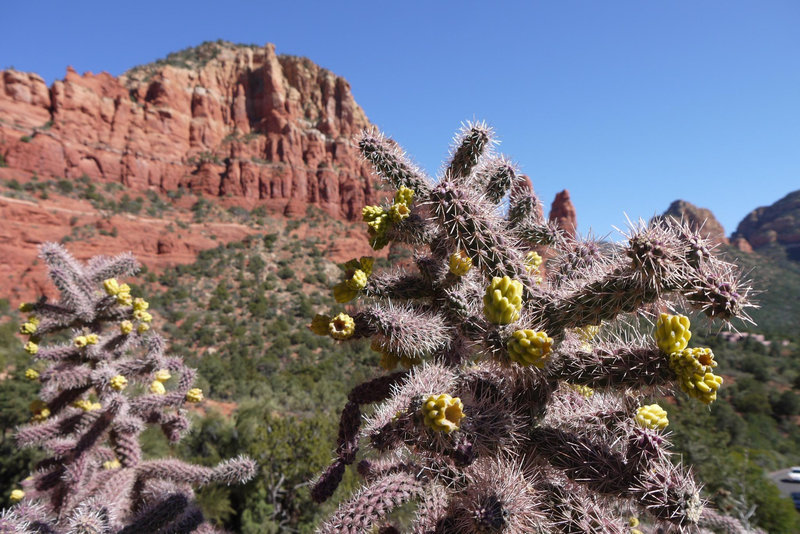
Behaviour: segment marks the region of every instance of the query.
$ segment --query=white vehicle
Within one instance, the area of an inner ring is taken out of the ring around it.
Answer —
[[[800,482],[800,466],[794,466],[796,467],[791,467],[787,473],[787,478],[791,480],[791,481]]]

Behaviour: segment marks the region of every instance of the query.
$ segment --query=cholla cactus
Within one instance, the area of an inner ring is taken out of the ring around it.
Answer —
[[[138,435],[150,424],[158,424],[171,442],[177,442],[190,426],[183,403],[202,400],[202,392],[192,386],[196,371],[186,367],[181,359],[164,355],[164,340],[150,329],[152,318],[145,300],[132,297],[128,284],[120,284],[116,278],[132,275],[139,267],[129,253],[112,258],[96,257],[83,266],[58,244],[44,244],[39,252],[49,269],[49,276],[60,292],[60,301],[53,303],[44,298],[35,303],[22,305],[20,310],[32,314],[19,331],[31,337],[26,347],[36,362],[25,377],[41,382],[40,399],[32,405],[32,423],[17,430],[16,440],[21,447],[40,446],[50,454],[15,494],[20,502],[0,518],[0,532],[41,533],[117,533],[194,532],[203,522],[203,517],[193,499],[192,487],[218,482],[235,485],[253,477],[256,465],[248,457],[235,458],[210,469],[172,459],[142,460]]]
[[[670,461],[666,411],[645,399],[679,388],[704,402],[710,402],[720,384],[709,370],[715,365],[708,349],[688,349],[689,318],[665,315],[655,329],[636,334],[636,315],[651,317],[659,310],[683,305],[721,321],[747,316],[749,286],[737,280],[733,266],[711,255],[709,244],[678,221],[661,221],[634,226],[621,246],[569,239],[541,219],[538,200],[529,184],[504,158],[492,155],[492,131],[481,123],[467,125],[457,140],[452,159],[438,183],[424,176],[393,143],[374,131],[364,133],[358,146],[380,176],[398,191],[414,191],[407,218],[386,219],[390,206],[373,206],[363,209],[375,249],[391,241],[415,247],[415,271],[374,272],[351,286],[362,307],[339,314],[318,315],[310,327],[314,332],[340,339],[370,338],[383,354],[413,362],[410,369],[382,376],[355,387],[342,414],[335,460],[314,485],[311,495],[321,503],[334,492],[347,466],[356,462],[360,446],[369,447],[358,466],[366,486],[322,525],[320,532],[398,532],[388,516],[393,508],[411,500],[418,504],[412,530],[418,534],[566,532],[630,532],[629,516],[643,517],[644,525],[687,531],[702,527],[705,515],[698,486],[687,469]],[[361,406],[379,403],[362,422]],[[507,217],[500,211],[507,197]]]

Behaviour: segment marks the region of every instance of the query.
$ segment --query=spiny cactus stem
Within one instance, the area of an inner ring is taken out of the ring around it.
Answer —
[[[668,358],[657,348],[617,346],[608,348],[600,347],[594,348],[591,352],[559,353],[547,370],[549,377],[573,384],[589,386],[593,388],[616,387],[637,387],[667,385],[677,378],[670,368]]]

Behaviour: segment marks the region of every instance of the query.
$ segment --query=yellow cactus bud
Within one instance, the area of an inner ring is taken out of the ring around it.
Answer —
[[[127,378],[122,375],[117,375],[112,377],[109,383],[111,388],[116,389],[114,390],[120,391],[124,390],[127,386],[128,382]]]
[[[92,411],[93,407],[93,403],[91,401],[84,399],[80,399],[73,402],[72,406],[83,410],[87,412]]]
[[[142,334],[146,332],[150,329],[149,325],[145,323],[140,323],[137,328],[137,333]]]
[[[40,321],[37,317],[32,315],[28,318],[28,322],[38,327],[40,323]]]
[[[104,289],[108,295],[116,295],[119,291],[119,284],[117,280],[113,278],[103,280],[102,284]]]
[[[483,299],[484,307],[484,314],[491,323],[496,324],[509,324],[519,319],[519,313],[522,307],[522,295],[523,287],[521,283],[506,276],[500,278],[495,276],[487,288]]]
[[[644,534],[642,531],[636,528],[632,528],[629,534]]]
[[[330,316],[322,314],[316,314],[308,328],[314,333],[321,336],[325,336],[329,335],[328,326],[331,320]]]
[[[676,373],[681,389],[690,396],[708,405],[715,400],[717,392],[723,382],[722,377],[713,374],[711,370],[718,365],[710,348],[692,348],[670,354],[670,368]]]
[[[524,262],[525,264],[526,271],[531,274],[538,272],[539,268],[543,261],[542,257],[535,251],[529,251],[527,254]]]
[[[161,395],[166,394],[166,389],[161,381],[156,380],[151,383],[149,387],[149,391],[154,394]]]
[[[30,368],[25,371],[25,377],[29,380],[34,381],[39,379],[40,375],[40,373],[34,369]]]
[[[639,525],[639,521],[638,518],[631,516],[628,521],[630,527],[633,528],[637,527]]]
[[[395,192],[394,202],[397,204],[404,204],[410,207],[413,200],[414,194],[414,190],[404,186],[402,186]]]
[[[363,221],[368,223],[373,221],[386,214],[381,206],[364,206],[362,209],[362,217]]]
[[[149,312],[141,310],[136,310],[133,314],[134,318],[135,318],[145,323],[150,323],[152,320],[152,316]]]
[[[367,283],[367,276],[365,272],[360,269],[356,269],[353,274],[349,279],[345,281],[345,285],[351,290],[356,291],[363,290]]]
[[[464,250],[460,250],[449,257],[449,269],[452,274],[459,276],[465,276],[472,267],[472,261],[471,259]]]
[[[691,337],[690,324],[688,317],[681,315],[670,315],[662,312],[656,324],[655,338],[660,349],[667,354],[681,351],[686,348]]]
[[[130,334],[133,330],[133,324],[130,320],[125,320],[120,323],[120,330],[122,334]]]
[[[33,311],[34,307],[32,303],[21,302],[19,306],[19,311],[24,313],[28,313],[32,311]]]
[[[342,340],[350,338],[355,333],[355,324],[353,318],[344,313],[340,313],[330,321],[328,325],[328,332],[331,337],[338,340]]]
[[[163,383],[167,381],[171,378],[171,374],[169,370],[165,369],[159,369],[155,374],[155,380],[156,380]]]
[[[101,403],[97,402],[93,402],[95,403],[91,403],[91,405],[88,411],[93,411],[102,409],[102,407]]]
[[[23,490],[19,489],[15,489],[13,490],[12,490],[9,496],[9,500],[12,502],[18,502],[22,500],[25,496],[25,492]]]
[[[115,458],[114,460],[104,462],[103,464],[103,468],[107,470],[119,469],[121,466],[121,464],[118,459]]]
[[[543,368],[547,361],[553,343],[553,339],[547,336],[546,332],[538,332],[527,329],[525,330],[516,330],[508,342],[508,348],[510,359],[515,362],[521,365],[532,365],[538,368]]]
[[[341,282],[333,287],[333,295],[336,302],[341,303],[345,303],[350,301],[354,299],[358,294],[358,290],[350,288],[346,282]]]
[[[37,421],[41,421],[49,417],[51,413],[48,406],[44,401],[40,399],[36,399],[30,403],[29,408],[33,415],[32,420]]]
[[[37,324],[29,321],[22,324],[19,329],[20,333],[27,335],[33,335],[37,330]]]
[[[116,295],[117,304],[124,306],[132,306],[132,298],[129,292],[120,292]]]
[[[76,347],[81,348],[85,347],[88,343],[87,337],[83,335],[79,335],[81,336],[78,336],[73,339],[73,343]]]
[[[449,433],[459,429],[459,425],[465,414],[463,410],[463,405],[460,399],[451,397],[448,393],[437,395],[431,395],[423,402],[422,411],[425,425],[436,431],[443,431]]]
[[[204,401],[204,396],[202,390],[199,388],[191,388],[187,393],[185,398],[187,402],[194,403],[198,403]]]
[[[394,223],[398,223],[405,219],[409,217],[410,213],[410,209],[406,204],[402,203],[394,203],[391,207],[389,212],[391,219]]]
[[[28,341],[24,346],[24,350],[30,355],[34,355],[38,353],[39,347],[36,343],[32,341]]]
[[[148,309],[149,307],[149,303],[145,300],[142,298],[135,298],[133,301],[133,307],[134,311],[144,311]]]
[[[92,333],[85,336],[87,345],[92,345],[97,344],[99,340],[99,336],[96,334]]]
[[[654,430],[663,430],[668,426],[669,422],[667,416],[667,412],[657,404],[656,404],[639,407],[635,416],[635,421],[642,427]]]

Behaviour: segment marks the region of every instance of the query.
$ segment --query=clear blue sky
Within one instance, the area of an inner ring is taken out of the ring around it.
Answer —
[[[661,213],[677,197],[713,210],[729,234],[751,209],[774,202],[800,186],[800,2],[737,0],[612,1],[486,2],[458,1],[350,2],[234,0],[218,3],[176,0],[126,2],[92,1],[36,1],[4,5],[0,49],[0,66],[36,72],[49,82],[62,77],[68,64],[80,71],[121,73],[133,66],[164,57],[167,53],[218,38],[241,43],[275,43],[278,52],[306,56],[350,81],[356,98],[371,120],[402,144],[422,167],[435,174],[448,150],[452,135],[463,119],[484,119],[494,126],[502,143],[500,149],[521,165],[548,207],[556,192],[568,188],[578,211],[579,231],[603,235],[625,222],[623,211],[633,218]]]

